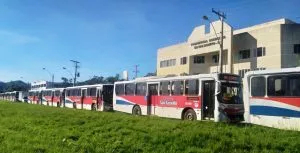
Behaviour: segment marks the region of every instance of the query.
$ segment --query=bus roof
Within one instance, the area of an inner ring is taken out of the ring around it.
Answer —
[[[116,84],[126,83],[139,82],[156,82],[161,81],[178,80],[188,79],[205,78],[215,78],[219,76],[217,75],[221,73],[211,73],[209,74],[200,74],[194,75],[180,76],[164,77],[150,77],[138,78],[133,80],[125,81],[120,81],[114,83]],[[225,74],[232,75],[237,76],[238,76],[238,75],[226,73],[222,73]]]
[[[72,89],[83,88],[96,87],[100,87],[108,85],[112,85],[111,86],[114,84],[95,84],[93,85],[86,85],[80,86],[68,87],[65,89]]]
[[[269,74],[273,74],[288,73],[300,73],[300,67],[293,67],[295,68],[291,68],[275,69],[262,70],[254,71],[250,71],[245,74],[246,78],[247,77],[255,75]]]

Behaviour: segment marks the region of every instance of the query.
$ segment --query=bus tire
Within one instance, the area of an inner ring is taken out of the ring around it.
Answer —
[[[135,105],[132,110],[132,114],[135,115],[141,115],[141,110],[140,106],[136,105]]]
[[[73,104],[73,108],[76,109],[77,107],[75,101]]]
[[[93,111],[96,111],[97,110],[96,105],[94,102],[91,107],[92,112]]]
[[[183,116],[183,120],[188,120],[192,121],[197,119],[197,117],[195,111],[193,109],[189,109],[185,111]]]

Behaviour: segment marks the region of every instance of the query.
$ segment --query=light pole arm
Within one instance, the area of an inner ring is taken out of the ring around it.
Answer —
[[[51,85],[52,83],[51,87],[54,88],[54,73],[52,73],[45,68],[42,69],[44,70],[49,73],[49,74],[52,79],[52,82]]]
[[[209,19],[207,19],[210,24],[211,25],[214,31],[215,35],[218,38],[218,36],[214,26],[213,23]],[[219,39],[217,39],[217,42],[221,46],[221,43],[220,42]],[[220,20],[222,20],[220,19]],[[223,39],[221,38],[221,39]],[[222,22],[222,21],[221,21]]]

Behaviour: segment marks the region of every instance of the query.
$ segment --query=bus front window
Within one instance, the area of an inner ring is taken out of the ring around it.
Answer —
[[[241,84],[235,83],[221,83],[221,89],[219,94],[218,95],[218,100],[220,103],[229,104],[242,104],[242,93]]]

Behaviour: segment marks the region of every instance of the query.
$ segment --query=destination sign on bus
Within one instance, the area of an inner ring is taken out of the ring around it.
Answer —
[[[219,80],[232,81],[240,81],[240,77],[238,76],[226,74],[220,74],[219,76]]]

